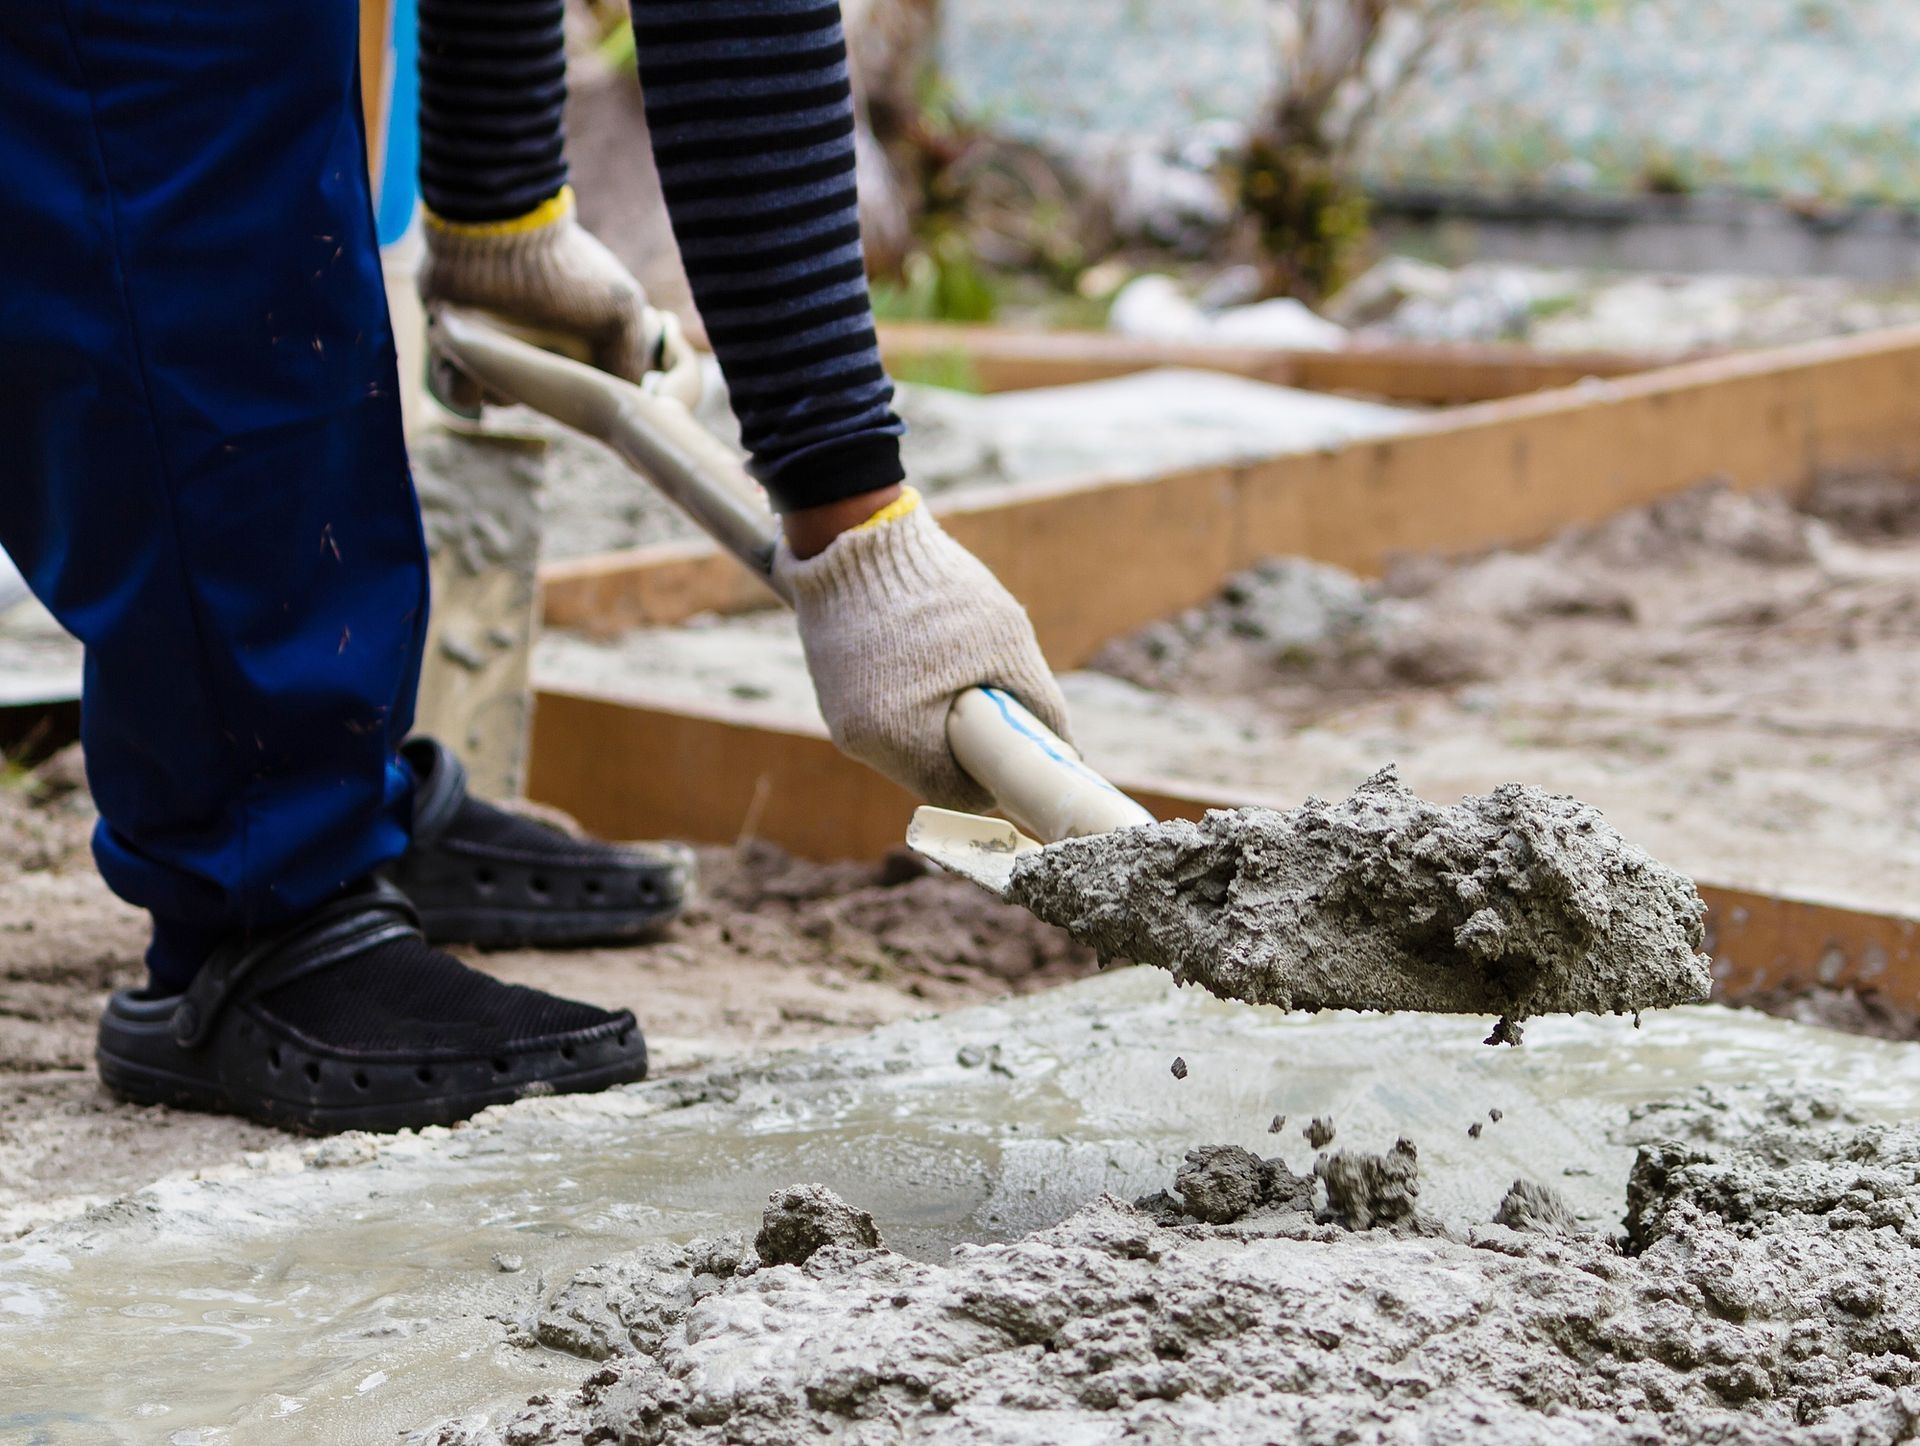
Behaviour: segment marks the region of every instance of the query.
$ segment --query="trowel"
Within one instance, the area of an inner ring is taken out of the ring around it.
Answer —
[[[692,416],[704,386],[700,357],[671,318],[663,315],[662,365],[636,385],[584,363],[568,340],[525,331],[486,313],[443,305],[429,309],[427,388],[449,410],[472,421],[486,404],[528,406],[611,447],[779,598],[789,604],[772,572],[779,523],[739,457]],[[1005,898],[1017,855],[1046,843],[1154,823],[1153,816],[1087,765],[1076,750],[1006,692],[984,687],[965,690],[953,700],[947,719],[948,741],[959,766],[991,795],[1004,819],[921,806],[911,819],[905,842],[921,855]]]

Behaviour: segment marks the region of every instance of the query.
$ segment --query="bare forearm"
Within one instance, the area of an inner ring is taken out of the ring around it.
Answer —
[[[817,555],[842,533],[860,526],[901,497],[903,489],[897,484],[813,507],[788,511],[782,520],[788,546],[796,558],[806,559]]]

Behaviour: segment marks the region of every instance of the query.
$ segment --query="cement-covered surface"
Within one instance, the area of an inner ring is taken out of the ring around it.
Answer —
[[[19,575],[8,568],[0,571],[0,706],[30,705],[77,698],[81,691],[83,650],[42,605],[24,592],[24,586],[12,587]]]
[[[908,425],[901,456],[911,481],[929,495],[1089,474],[1119,480],[1180,468],[1320,448],[1403,430],[1420,415],[1411,409],[1286,387],[1205,370],[1166,368],[1111,379],[983,395],[925,385],[901,385],[895,407]],[[692,523],[611,451],[525,411],[508,413],[509,424],[552,439],[542,498],[542,555],[560,559],[698,536]],[[737,446],[738,426],[726,409],[723,380],[712,367],[698,416],[716,435]]]
[[[53,1441],[145,1440],[179,1430],[237,1443],[297,1415],[301,1440],[358,1443],[451,1417],[501,1413],[534,1391],[569,1392],[589,1363],[519,1343],[553,1290],[585,1266],[650,1242],[753,1230],[771,1191],[817,1181],[873,1215],[883,1239],[913,1260],[939,1261],[955,1243],[1006,1240],[1053,1225],[1106,1192],[1127,1198],[1167,1187],[1195,1143],[1234,1143],[1307,1174],[1315,1154],[1294,1128],[1270,1136],[1272,1117],[1337,1120],[1340,1149],[1383,1152],[1402,1134],[1419,1144],[1423,1211],[1458,1227],[1490,1220],[1517,1176],[1553,1184],[1594,1227],[1618,1222],[1631,1150],[1609,1137],[1632,1105],[1712,1083],[1815,1081],[1872,1118],[1904,1119],[1920,1104],[1920,1059],[1904,1047],[1712,1008],[1649,1014],[1642,1030],[1621,1019],[1539,1020],[1521,1051],[1484,1050],[1482,1021],[1411,1016],[1301,1016],[1221,1003],[1145,969],[1116,972],[1041,996],[888,1027],[853,1042],[700,1081],[669,1081],[593,1098],[523,1102],[460,1130],[384,1142],[360,1137],[270,1151],[200,1180],[177,1179],[0,1249],[0,1428]],[[1190,1063],[1184,1081],[1167,1070],[1176,1053]]]
[[[1615,1240],[1582,1228],[1544,1187],[1510,1190],[1494,1224],[1455,1229],[1418,1214],[1418,1150],[1404,1137],[1385,1153],[1342,1153],[1315,1163],[1327,1201],[1281,1161],[1262,1161],[1264,1184],[1252,1205],[1196,1224],[1191,1173],[1178,1177],[1182,1197],[1104,1198],[1012,1244],[961,1248],[945,1265],[920,1263],[846,1230],[800,1261],[743,1249],[739,1235],[640,1252],[571,1281],[536,1322],[538,1338],[610,1361],[563,1403],[544,1393],[504,1424],[463,1420],[431,1434],[433,1446],[527,1446],[537,1442],[750,1443],[800,1440],[1030,1443],[1148,1441],[1756,1443],[1782,1439],[1854,1446],[1910,1441],[1920,1420],[1920,1262],[1920,1126],[1857,1124],[1834,1100],[1750,1090],[1736,1100],[1699,1099],[1636,1111],[1627,1232]],[[809,1197],[840,1219],[854,1208],[812,1186]],[[783,1196],[766,1214],[772,1228],[789,1209]]]
[[[630,1008],[644,1021],[654,1073],[683,1074],[761,1053],[846,1037],[897,1019],[1044,988],[1092,972],[1094,960],[1065,935],[960,879],[928,870],[903,853],[873,862],[822,864],[797,860],[768,845],[747,840],[733,849],[699,849],[700,887],[684,915],[659,937],[627,944],[564,950],[465,951],[466,959],[498,977],[613,1009]],[[109,990],[142,982],[146,916],[110,895],[93,864],[88,843],[95,819],[76,746],[19,776],[0,776],[0,1240],[73,1216],[169,1173],[219,1166],[284,1139],[277,1132],[233,1117],[133,1106],[109,1096],[95,1078],[92,1056],[97,1018]]]

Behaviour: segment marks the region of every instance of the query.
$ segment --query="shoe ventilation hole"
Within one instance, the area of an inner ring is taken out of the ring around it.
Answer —
[[[318,1062],[310,1062],[305,1065],[303,1072],[310,1083],[318,1084],[321,1077],[321,1067]]]
[[[528,879],[528,890],[537,897],[546,897],[550,891],[550,883],[544,876],[534,876]]]
[[[505,1075],[511,1072],[511,1062],[503,1058],[496,1058],[492,1060],[492,1067],[496,1075]]]
[[[282,1066],[282,1057],[278,1046],[271,1046],[268,1051],[267,1058],[270,1069],[277,1072]]]
[[[370,1087],[370,1080],[364,1070],[355,1070],[352,1076],[352,1080],[356,1089],[364,1091]]]
[[[421,1066],[415,1070],[416,1078],[421,1084],[430,1084],[433,1079],[433,1072],[429,1067]]]

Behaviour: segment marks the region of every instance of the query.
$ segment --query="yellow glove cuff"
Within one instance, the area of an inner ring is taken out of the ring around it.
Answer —
[[[921,504],[920,494],[912,486],[905,486],[899,497],[850,530],[861,531],[876,528],[905,516],[916,510]]]
[[[570,185],[566,185],[534,209],[520,216],[500,221],[474,223],[446,220],[423,208],[425,223],[430,230],[447,235],[477,238],[498,238],[525,234],[554,224],[570,216],[575,208],[574,194]]]

